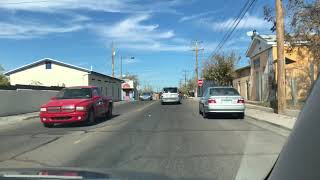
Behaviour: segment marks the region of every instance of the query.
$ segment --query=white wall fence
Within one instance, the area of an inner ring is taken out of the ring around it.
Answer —
[[[6,90],[1,90],[0,88],[0,116],[14,115],[17,114],[39,111],[40,106],[48,101],[51,97],[55,96],[58,92],[59,91],[49,90],[34,90],[28,89]]]

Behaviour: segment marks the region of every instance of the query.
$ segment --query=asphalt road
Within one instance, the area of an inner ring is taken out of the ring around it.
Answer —
[[[117,177],[128,179],[196,179],[204,180],[209,179],[261,179],[268,173],[286,140],[286,134],[285,130],[246,118],[242,120],[226,115],[215,116],[204,120],[198,113],[197,103],[192,100],[184,100],[181,105],[161,105],[159,101],[145,102],[138,102],[116,105],[114,109],[114,117],[109,120],[101,120],[96,124],[91,126],[79,125],[58,126],[50,129],[42,127],[37,118],[26,120],[20,123],[0,127],[0,168],[67,167],[91,169],[108,172]]]

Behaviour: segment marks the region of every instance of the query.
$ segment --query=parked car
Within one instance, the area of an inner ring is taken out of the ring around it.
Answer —
[[[113,103],[111,97],[103,97],[98,87],[92,86],[82,86],[80,87],[71,87],[62,89],[56,96],[51,98],[49,102],[41,106],[40,111],[40,119],[45,127],[51,127],[57,123],[61,124],[65,123],[84,122],[89,124],[93,124],[98,117],[108,117],[112,116],[112,111]]]
[[[162,92],[161,99],[161,104],[170,103],[176,103],[180,104],[181,102],[181,96],[179,92],[177,87],[165,87]]]
[[[214,113],[235,113],[239,116],[240,120],[244,118],[245,106],[245,102],[244,98],[242,98],[237,90],[231,87],[211,87],[207,88],[199,102],[199,113],[203,115],[205,119],[209,114]]]
[[[148,92],[144,92],[146,93],[142,93],[139,98],[140,98],[141,101],[152,100],[153,100],[152,93]]]

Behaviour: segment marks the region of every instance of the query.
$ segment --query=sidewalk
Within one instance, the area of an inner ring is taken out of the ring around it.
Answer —
[[[245,115],[253,119],[260,121],[262,121],[286,128],[291,130],[293,127],[297,118],[284,115],[280,115],[275,113],[257,109],[253,108],[247,106],[246,108]]]
[[[21,121],[28,120],[30,119],[39,117],[39,112],[31,112],[33,113],[28,113],[16,115],[6,116],[0,117],[0,126],[2,125],[13,124]]]

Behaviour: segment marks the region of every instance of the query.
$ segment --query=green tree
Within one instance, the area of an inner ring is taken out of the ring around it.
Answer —
[[[10,85],[9,79],[3,74],[4,69],[0,64],[0,85]]]
[[[232,81],[234,77],[235,67],[235,65],[238,61],[240,57],[239,57],[233,52],[230,53],[226,55],[222,54],[217,54],[205,63],[203,71],[203,76],[205,80],[208,80],[213,81],[219,85],[225,86],[233,84],[232,83]]]

